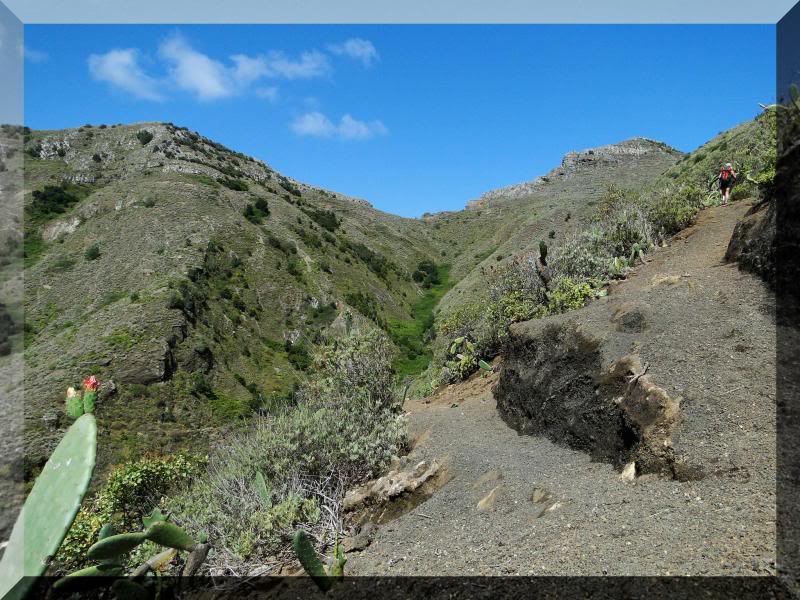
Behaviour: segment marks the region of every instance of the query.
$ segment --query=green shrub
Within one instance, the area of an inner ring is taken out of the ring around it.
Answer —
[[[297,279],[302,282],[304,277],[304,273],[303,262],[295,257],[289,256],[287,260],[287,269],[288,273]]]
[[[369,291],[360,292],[349,292],[345,294],[345,301],[363,315],[374,322],[382,328],[386,328],[386,323],[382,318],[379,311],[377,302],[374,296]]]
[[[85,259],[91,261],[95,260],[100,257],[101,253],[98,243],[92,243],[86,250],[84,254]]]
[[[249,188],[248,184],[243,180],[225,177],[218,180],[220,184],[232,190],[237,191],[247,191]]]
[[[687,227],[692,224],[697,213],[703,205],[705,195],[697,186],[685,185],[676,190],[668,189],[660,191],[649,203],[647,210],[649,219],[652,223],[655,230],[662,236],[671,235]]]
[[[748,198],[752,196],[754,192],[753,186],[744,183],[735,186],[731,192],[730,199],[732,201],[739,201]]]
[[[334,232],[339,227],[341,223],[334,212],[330,210],[311,208],[302,208],[303,212],[309,216],[313,220],[322,227],[331,232]]]
[[[591,299],[594,295],[593,291],[590,285],[586,282],[578,283],[573,282],[570,278],[562,278],[558,283],[554,290],[548,294],[548,300],[547,311],[551,314],[558,314],[583,307],[588,299]]]
[[[94,496],[85,501],[55,558],[58,570],[79,568],[84,565],[85,555],[89,547],[96,542],[101,527],[108,522],[121,529],[139,529],[142,517],[150,513],[166,494],[185,484],[202,472],[205,460],[199,457],[179,454],[171,456],[146,458],[119,466],[109,475],[107,481]]]
[[[255,203],[249,203],[244,209],[243,214],[248,221],[255,224],[261,224],[264,218],[268,217],[270,213],[268,202],[262,198],[258,198]]]
[[[643,210],[635,206],[622,206],[617,210],[607,215],[600,225],[605,240],[607,253],[613,256],[628,256],[635,243],[646,251],[655,245],[655,235],[652,226]]]
[[[227,573],[241,575],[264,562],[266,558],[287,548],[295,526],[314,531],[320,536],[334,534],[328,527],[338,522],[343,491],[367,477],[377,475],[408,442],[400,399],[395,395],[389,341],[376,330],[367,332],[354,332],[332,344],[320,347],[314,356],[313,377],[298,388],[294,405],[266,416],[255,417],[251,425],[224,440],[211,454],[207,476],[196,479],[188,490],[170,499],[166,504],[176,521],[193,532],[207,531],[214,551],[207,561],[212,568],[224,568]]]
[[[293,344],[287,340],[285,346],[285,350],[289,361],[296,369],[304,371],[311,365],[311,356],[308,352],[303,343],[299,342]]]
[[[412,279],[426,289],[431,287],[440,283],[439,271],[435,263],[430,260],[424,260],[419,262],[416,269],[412,275]]]
[[[353,254],[365,263],[369,269],[383,279],[388,277],[389,270],[394,268],[394,265],[381,254],[372,250],[364,244],[343,241],[344,248]]]
[[[152,133],[146,130],[140,130],[136,135],[137,138],[142,146],[147,145],[154,137]]]
[[[32,195],[32,201],[25,209],[27,221],[33,224],[43,223],[66,212],[88,194],[88,187],[67,183],[63,183],[59,185],[47,185],[41,190],[33,190]]]
[[[612,214],[622,208],[630,206],[636,203],[638,199],[637,193],[632,190],[622,188],[614,184],[610,184],[597,202],[594,215],[592,220],[599,221],[605,220]]]

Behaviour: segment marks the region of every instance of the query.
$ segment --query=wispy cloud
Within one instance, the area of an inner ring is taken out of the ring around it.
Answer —
[[[179,87],[196,95],[198,99],[205,101],[228,97],[242,93],[250,86],[263,78],[306,79],[325,75],[329,70],[329,62],[327,56],[317,51],[304,52],[295,60],[276,50],[265,55],[253,56],[237,54],[230,57],[231,64],[227,65],[208,56],[194,49],[180,36],[174,36],[161,46],[158,54],[169,63],[170,77]],[[260,95],[275,96],[271,88],[260,88]]]
[[[106,82],[128,93],[137,98],[155,101],[160,101],[164,99],[163,95],[159,92],[159,85],[156,79],[146,74],[139,65],[137,49],[115,49],[103,54],[90,54],[88,61],[90,74],[96,80]]]
[[[237,68],[226,67],[223,63],[213,59],[202,53],[195,50],[180,36],[174,36],[161,45],[159,49],[159,56],[168,63],[168,70],[171,81],[180,88],[193,94],[200,100],[205,101],[228,97],[236,93],[237,79]]]
[[[282,52],[278,51],[269,52],[266,56],[260,57],[264,65],[266,74],[271,77],[291,80],[296,79],[308,79],[327,75],[331,70],[329,58],[321,52],[314,50],[301,53],[299,59],[291,59]]]
[[[327,77],[332,71],[330,55],[318,50],[308,50],[292,56],[276,49],[258,55],[234,54],[226,58],[215,58],[197,49],[180,33],[176,33],[161,43],[155,56],[161,74],[157,76],[147,72],[141,64],[139,50],[134,48],[114,49],[102,54],[92,54],[89,58],[89,70],[94,79],[105,82],[138,98],[156,101],[164,100],[170,92],[179,90],[189,94],[199,101],[206,102],[238,96],[247,93],[269,101],[277,101],[278,95],[277,80],[297,80]],[[383,125],[379,122],[364,123],[345,114],[337,125],[332,124],[335,136],[348,139],[364,139],[382,133]],[[348,56],[369,66],[379,58],[371,41],[353,38],[329,48],[331,53]],[[33,62],[40,62],[48,58],[46,54],[33,50],[26,50],[26,57]]]
[[[228,61],[217,60],[194,48],[183,36],[176,33],[159,46],[157,56],[166,68],[167,74],[160,81],[162,89],[169,87],[180,89],[191,94],[200,101],[211,101],[239,95],[251,90],[259,82],[265,79],[308,79],[325,75],[330,72],[330,62],[327,55],[314,50],[301,53],[298,58],[292,58],[279,51],[272,51],[263,55],[251,56],[244,54],[231,55]],[[139,66],[137,49],[123,49],[90,56],[89,65],[90,71],[95,78],[109,83],[142,98],[153,100],[163,100],[163,93],[156,91],[156,78],[149,75]],[[277,87],[262,85],[254,89],[255,96],[272,100],[277,99]],[[30,58],[36,60],[44,58],[38,54]]]
[[[23,49],[23,55],[26,60],[33,63],[41,63],[45,62],[49,59],[49,55],[45,52],[37,50],[24,46]]]
[[[328,48],[334,54],[348,57],[360,61],[363,65],[368,67],[379,60],[379,56],[375,47],[370,41],[360,38],[350,38],[339,44],[330,45]]]
[[[312,111],[304,114],[295,119],[290,126],[293,132],[300,136],[305,136],[325,138],[336,138],[344,140],[366,140],[381,135],[386,135],[388,130],[382,122],[377,120],[367,122],[356,119],[349,114],[342,116],[338,124],[332,122],[329,118],[319,111]]]

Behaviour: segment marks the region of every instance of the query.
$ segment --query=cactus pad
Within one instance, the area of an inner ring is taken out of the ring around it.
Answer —
[[[160,545],[181,550],[191,551],[197,543],[184,530],[175,524],[164,521],[159,521],[149,526],[144,535],[147,539]]]
[[[96,440],[96,423],[93,415],[85,414],[75,421],[57,446],[38,477],[18,517],[12,532],[0,566],[0,598],[22,598],[34,582],[33,578],[44,573],[72,524],[88,487],[95,464]]]
[[[327,575],[322,564],[305,532],[298,530],[293,539],[293,548],[301,564],[306,572],[322,591],[327,591],[332,586],[332,581]]]
[[[90,547],[87,553],[87,558],[94,560],[104,560],[113,559],[121,555],[129,552],[146,540],[144,533],[124,533],[105,537]]]

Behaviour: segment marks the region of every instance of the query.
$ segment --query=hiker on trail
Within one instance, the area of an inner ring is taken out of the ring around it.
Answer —
[[[719,185],[722,196],[722,205],[727,205],[730,198],[731,189],[736,182],[737,176],[733,168],[731,163],[726,163],[724,167],[720,169],[718,180]]]

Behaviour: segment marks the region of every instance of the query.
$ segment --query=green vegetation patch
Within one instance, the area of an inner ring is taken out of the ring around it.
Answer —
[[[243,212],[244,217],[253,224],[261,224],[265,218],[269,217],[270,211],[267,199],[259,198],[253,203],[248,203]]]
[[[32,201],[25,208],[26,225],[35,226],[43,224],[62,215],[87,196],[91,191],[89,186],[66,183],[58,185],[46,185],[43,189],[32,191]]]
[[[322,209],[302,207],[301,210],[311,218],[315,222],[325,229],[331,232],[335,232],[337,228],[341,225],[341,222],[333,211]]]
[[[426,277],[430,277],[431,282],[424,295],[411,306],[411,320],[390,319],[387,324],[387,331],[391,339],[398,347],[400,351],[393,364],[397,377],[401,380],[410,376],[415,376],[423,372],[428,366],[432,357],[432,352],[430,348],[430,338],[433,333],[434,319],[434,311],[440,300],[452,286],[449,277],[450,265],[434,265],[434,276],[426,269]]]

